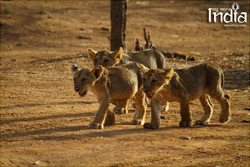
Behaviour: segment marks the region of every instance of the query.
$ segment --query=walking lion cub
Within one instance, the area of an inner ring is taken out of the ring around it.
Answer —
[[[204,125],[208,124],[212,116],[213,110],[213,105],[210,100],[210,96],[215,99],[219,102],[222,108],[219,118],[220,123],[226,123],[230,121],[230,95],[224,93],[223,87],[224,85],[224,77],[222,69],[218,66],[213,64],[201,64],[187,69],[177,70],[173,70],[173,68],[164,70],[154,69],[147,70],[143,77],[143,89],[147,97],[151,99],[151,123],[145,123],[143,128],[148,128],[159,129],[161,125],[160,120],[161,100],[164,99],[170,102],[174,102],[175,101],[180,103],[180,108],[181,120],[179,124],[180,127],[190,127],[193,125],[191,112],[188,102],[199,98],[205,112],[201,119],[195,121],[195,125]]]
[[[132,61],[133,62],[137,62],[142,64],[148,68],[156,68],[161,69],[166,68],[166,61],[164,56],[160,51],[153,49],[152,50],[138,51],[130,53],[124,53],[122,47],[121,48],[113,52],[108,50],[100,51],[98,52],[94,50],[89,48],[88,51],[88,55],[89,59],[93,62],[94,66],[101,65],[106,68],[114,67],[114,66],[126,64]],[[117,114],[128,113],[127,109],[127,105],[128,101],[122,101],[124,102],[119,102],[118,106],[122,106],[119,108],[117,107],[115,111]],[[169,105],[167,101],[163,101],[162,103],[163,107],[162,106],[163,111],[167,111],[169,107]]]
[[[140,125],[144,124],[146,109],[145,95],[142,88],[142,68],[144,68],[141,64],[137,63],[130,63],[125,65],[114,67],[107,69],[101,66],[97,66],[93,68],[84,68],[80,69],[75,65],[72,66],[72,70],[74,73],[74,88],[77,93],[82,97],[86,95],[89,89],[96,95],[100,105],[95,115],[94,120],[89,124],[89,128],[102,129],[104,128],[104,122],[107,124],[115,124],[115,113],[108,109],[110,103],[116,104],[120,102],[125,101],[131,98],[136,102],[136,111],[132,120],[131,124]]]
[[[142,64],[148,68],[156,68],[161,69],[166,68],[166,61],[164,55],[159,51],[154,49],[150,50],[141,51],[137,51],[130,53],[124,53],[122,47],[119,47],[121,48],[113,52],[108,50],[100,51],[98,52],[92,49],[88,48],[88,53],[89,59],[93,62],[94,66],[101,65],[107,68],[125,64],[131,61],[136,62],[138,62]]]

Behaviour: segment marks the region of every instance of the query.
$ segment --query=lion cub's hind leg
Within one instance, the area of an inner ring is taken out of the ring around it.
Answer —
[[[226,123],[230,121],[231,117],[230,105],[231,101],[231,96],[227,94],[225,94],[222,101],[223,104],[221,105],[223,106],[222,109],[222,110],[219,117],[221,123]]]
[[[128,100],[126,100],[124,101],[118,102],[116,105],[116,106],[113,111],[117,114],[127,114],[128,112],[127,106],[128,102]]]
[[[204,94],[205,95],[202,95],[199,99],[202,105],[204,110],[204,114],[201,119],[195,121],[195,125],[207,125],[209,123],[213,113],[213,105],[210,100],[210,97],[208,95]]]
[[[230,111],[230,103],[231,99],[230,95],[226,94],[225,95],[223,90],[219,90],[221,91],[216,91],[216,92],[211,94],[210,96],[217,100],[220,104],[222,108],[219,118],[219,121],[222,123],[226,123],[230,121],[231,112]]]
[[[225,94],[224,89],[223,91],[224,81],[224,77],[223,73],[221,69],[217,67],[218,68],[212,67],[214,68],[207,69],[210,70],[210,80],[207,91],[210,96],[215,99],[219,102],[222,108],[219,118],[219,121],[222,123],[226,123],[230,121],[231,112],[230,111],[230,95]]]
[[[135,95],[135,97],[133,97],[133,101],[134,100],[136,104],[136,109],[134,110],[136,110],[132,121],[131,122],[132,125],[143,125],[145,120],[146,110],[146,106],[145,95],[143,91],[142,92],[142,88],[140,88],[140,89]]]

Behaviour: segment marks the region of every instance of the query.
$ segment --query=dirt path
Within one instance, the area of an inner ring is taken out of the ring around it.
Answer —
[[[231,7],[232,2],[173,2],[129,1],[128,7],[127,42],[128,50],[133,50],[136,37],[144,45],[142,28],[146,28],[151,31],[151,39],[156,47],[162,51],[175,52],[195,57],[195,61],[188,61],[176,59],[166,59],[168,66],[177,68],[193,65],[202,62],[210,62],[219,64],[225,72],[225,89],[232,97],[231,109],[232,113],[232,120],[225,125],[219,123],[220,106],[214,99],[214,113],[210,124],[206,126],[194,126],[190,128],[181,128],[177,126],[180,120],[179,103],[171,103],[169,111],[161,114],[167,118],[162,120],[162,128],[158,130],[151,130],[145,129],[141,126],[130,125],[134,112],[133,108],[129,106],[129,114],[116,116],[116,124],[112,126],[105,126],[104,130],[88,129],[88,124],[93,120],[95,112],[99,105],[93,93],[88,93],[86,97],[81,98],[73,91],[73,83],[70,68],[73,63],[79,66],[92,66],[86,53],[88,47],[99,51],[109,47],[109,32],[100,28],[110,28],[109,9],[109,2],[98,1],[74,2],[41,2],[37,1],[21,2],[1,1],[1,162],[1,166],[97,166],[202,166],[249,166],[249,122],[249,110],[244,109],[249,107],[249,26],[240,28],[225,28],[222,23],[207,23],[207,8]],[[203,114],[200,102],[196,100],[190,103],[194,119],[200,118]],[[240,11],[249,11],[249,1],[240,1]],[[150,121],[150,107],[147,111],[146,122]],[[79,39],[80,36],[89,39]],[[6,12],[8,8],[10,15]]]

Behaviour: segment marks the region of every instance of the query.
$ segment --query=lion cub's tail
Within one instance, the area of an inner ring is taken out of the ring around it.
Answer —
[[[224,79],[224,75],[222,70],[221,75],[221,87],[224,91],[224,81],[225,83]]]
[[[222,71],[221,76],[221,87],[224,91],[224,81],[225,83],[224,79],[224,75]],[[229,94],[225,94],[224,97],[229,100],[230,103],[231,100],[231,96]]]

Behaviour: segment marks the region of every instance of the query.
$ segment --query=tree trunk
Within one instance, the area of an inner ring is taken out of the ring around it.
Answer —
[[[127,9],[127,0],[111,0],[111,8],[110,12],[111,24],[111,37],[110,41],[111,45],[111,49],[112,51],[117,50],[121,47],[125,50],[126,48],[126,27]]]

